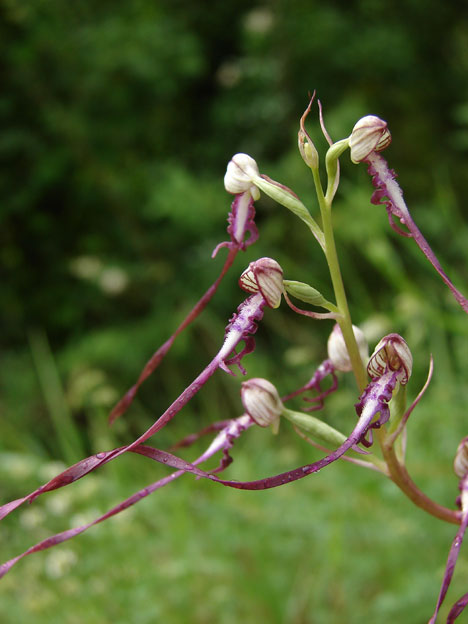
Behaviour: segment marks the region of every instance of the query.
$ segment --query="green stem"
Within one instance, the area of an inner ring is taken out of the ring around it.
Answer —
[[[338,320],[345,342],[352,366],[354,375],[360,392],[364,390],[368,382],[367,376],[359,351],[352,327],[352,323],[343,282],[334,238],[331,213],[331,202],[325,198],[317,169],[312,171],[317,195],[321,212],[324,237],[325,239],[325,253],[332,281],[337,306],[340,312],[342,318]]]

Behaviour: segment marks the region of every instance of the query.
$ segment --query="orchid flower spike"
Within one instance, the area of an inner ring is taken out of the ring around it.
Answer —
[[[242,383],[241,390],[241,398],[245,411],[256,424],[262,427],[267,427],[275,424],[279,420],[284,408],[276,388],[272,383],[265,379],[261,378],[254,378]]]

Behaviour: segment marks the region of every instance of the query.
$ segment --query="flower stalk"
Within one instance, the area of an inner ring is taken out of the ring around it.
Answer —
[[[355,377],[358,388],[362,392],[367,384],[367,376],[359,353],[359,349],[353,331],[351,318],[337,253],[333,230],[331,207],[331,203],[324,195],[319,175],[317,170],[312,170],[313,177],[321,214],[325,243],[325,254],[331,278],[337,306],[341,317],[337,319],[344,338],[351,362],[353,373]]]

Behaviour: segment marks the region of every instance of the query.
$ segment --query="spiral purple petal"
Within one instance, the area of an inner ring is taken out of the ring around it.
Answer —
[[[395,172],[389,168],[385,158],[373,151],[367,158],[368,172],[372,177],[372,181],[376,189],[371,199],[372,203],[385,205],[391,226],[398,234],[413,238],[421,250],[451,291],[454,297],[464,310],[468,314],[468,301],[449,279],[429,245],[412,218],[404,200],[402,191],[397,182]],[[409,229],[409,233],[404,232],[394,223],[393,216]]]
[[[52,547],[71,539],[84,532],[93,526],[100,523],[132,506],[162,487],[170,483],[187,472],[185,467],[186,463],[181,460],[180,469],[173,473],[140,490],[131,496],[91,522],[59,533],[43,540],[19,555],[0,565],[0,579],[4,576],[17,562],[26,556]],[[202,455],[191,464],[192,472],[196,470],[195,465],[207,460],[219,451],[223,451],[223,457],[220,464],[214,471],[219,473],[231,462],[227,460],[229,456],[229,450],[240,435],[253,424],[248,416],[244,415],[238,418],[228,421],[226,425],[216,437]],[[165,453],[148,447],[138,447],[132,450],[167,465]],[[64,481],[51,490],[69,483]],[[61,481],[56,476],[55,480],[57,484]],[[41,493],[49,490],[42,489]],[[19,500],[25,501],[28,497]]]

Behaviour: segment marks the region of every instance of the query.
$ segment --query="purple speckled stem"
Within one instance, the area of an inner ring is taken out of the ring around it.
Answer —
[[[468,301],[453,284],[444,271],[437,258],[412,218],[404,200],[402,191],[395,178],[395,172],[389,168],[385,159],[379,153],[372,152],[366,159],[369,165],[368,170],[373,179],[373,183],[376,189],[371,200],[374,204],[384,203],[388,213],[390,224],[395,231],[404,236],[408,236],[408,234],[396,226],[393,220],[393,216],[397,217],[408,229],[411,236],[451,291],[454,297],[466,313],[468,313]]]
[[[171,474],[140,490],[93,521],[80,526],[62,532],[52,536],[40,542],[19,555],[0,565],[0,579],[4,576],[17,562],[26,556],[52,547],[73,538],[94,526],[123,511],[186,473],[185,469],[180,469]],[[238,418],[228,421],[226,425],[213,441],[206,451],[192,463],[193,467],[205,461],[221,450],[226,453],[232,447],[234,440],[253,424],[249,416],[244,415]],[[133,451],[152,458],[154,449],[142,446],[132,450]],[[219,469],[223,469],[229,462],[222,462]],[[165,463],[163,457],[161,463]]]
[[[466,530],[468,526],[468,508],[463,508],[460,526],[450,548],[445,571],[441,588],[435,610],[428,624],[435,624],[439,610],[444,600],[450,584]],[[457,602],[457,603],[455,613],[452,614],[452,622],[462,612],[466,605],[465,596]],[[468,475],[460,483],[462,503],[463,507],[463,498],[466,502],[468,491]]]

